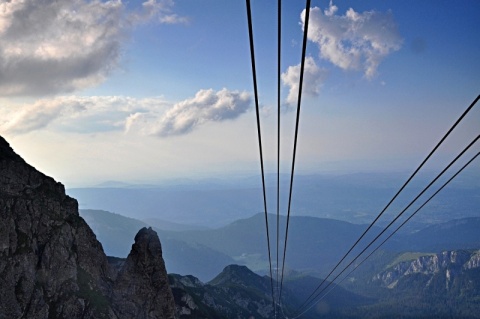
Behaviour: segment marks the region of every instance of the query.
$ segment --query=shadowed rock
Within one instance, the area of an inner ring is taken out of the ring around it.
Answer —
[[[4,139],[0,138],[0,318],[174,318],[174,302],[168,283],[159,240],[157,234],[150,230],[140,231],[132,248],[132,252],[117,277],[117,270],[109,264],[101,245],[90,228],[78,214],[78,204],[76,200],[66,195],[62,184],[36,170],[15,153]],[[143,313],[139,308],[144,305],[148,306]]]
[[[175,310],[173,297],[168,283],[168,279],[162,255],[162,248],[157,233],[150,228],[142,228],[135,237],[135,241],[123,267],[119,274],[115,283],[113,295],[113,301],[118,307],[117,313],[121,316],[127,318],[174,318],[173,314]]]

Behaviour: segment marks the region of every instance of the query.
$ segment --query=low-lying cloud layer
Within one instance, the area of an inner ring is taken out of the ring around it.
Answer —
[[[49,128],[49,129],[82,133],[91,133],[109,131],[121,131],[164,137],[185,134],[208,122],[218,122],[237,118],[251,108],[251,96],[245,92],[231,91],[224,89],[218,91],[210,90],[201,90],[192,98],[173,104],[161,98],[154,98],[138,99],[126,97],[110,96],[92,96],[88,97],[72,96],[62,96],[50,99],[43,99],[16,109],[9,114],[1,114],[2,118],[7,119],[4,123],[0,122],[0,132],[5,132],[11,134],[23,134],[34,131]]]
[[[336,15],[338,8],[330,2],[329,8],[324,11],[317,7],[311,9],[309,26],[308,39],[318,45],[320,57],[329,61],[340,68],[347,70],[351,69],[356,70],[362,70],[367,78],[371,78],[376,74],[379,64],[386,56],[395,51],[399,50],[402,44],[402,40],[398,33],[396,25],[393,16],[390,12],[384,13],[373,11],[366,11],[360,14],[350,7],[344,15]],[[301,17],[302,25],[305,21],[305,11],[303,11]]]
[[[148,0],[136,12],[127,12],[124,4],[119,0],[106,1],[64,0],[60,1],[52,0],[12,0],[0,2],[0,96],[36,96],[69,92],[99,84],[118,65],[123,43],[129,30],[137,24],[153,20],[162,23],[182,23],[187,21],[183,18],[171,13],[172,0]]]

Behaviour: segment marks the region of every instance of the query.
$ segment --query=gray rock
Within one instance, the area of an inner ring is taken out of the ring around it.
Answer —
[[[471,252],[460,250],[456,251],[444,251],[437,254],[421,256],[411,261],[401,262],[378,274],[373,277],[373,281],[380,281],[384,287],[394,288],[399,280],[404,277],[414,274],[422,274],[431,277],[435,275],[440,274],[446,278],[447,288],[448,289],[448,283],[452,281],[453,278],[467,269],[472,269],[480,267],[480,251]]]
[[[142,228],[135,237],[135,241],[123,267],[120,271],[114,285],[113,294],[113,301],[117,306],[116,313],[123,318],[139,318],[143,319],[164,318],[174,318],[175,308],[173,296],[169,284],[163,259],[161,245],[157,233],[150,228]]]
[[[156,233],[146,229],[139,232],[126,263],[121,268],[110,266],[101,245],[90,228],[78,214],[78,204],[76,200],[66,195],[62,184],[36,170],[15,153],[4,139],[0,138],[0,318],[174,318],[174,304],[161,252],[160,242]],[[144,305],[149,305],[143,312],[138,309]]]

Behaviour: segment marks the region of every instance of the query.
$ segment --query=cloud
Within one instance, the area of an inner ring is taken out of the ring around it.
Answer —
[[[308,57],[305,59],[304,76],[302,94],[313,96],[318,96],[321,87],[327,76],[327,70],[318,67],[312,57]],[[283,84],[289,87],[289,91],[286,102],[291,105],[296,105],[298,98],[300,71],[300,64],[298,65],[288,67],[286,72],[282,73],[281,77]]]
[[[146,112],[147,110],[166,109],[171,105],[161,98],[137,99],[127,97],[109,96],[92,96],[88,97],[72,96],[62,96],[51,99],[42,99],[30,104],[24,105],[7,115],[9,120],[0,125],[0,131],[6,132],[12,134],[23,134],[34,131],[49,128],[64,131],[71,131],[81,133],[88,133],[117,130],[120,131],[124,129],[126,119],[130,114],[138,112]]]
[[[34,96],[70,92],[95,85],[103,81],[118,65],[121,54],[122,45],[130,29],[139,24],[153,20],[162,23],[183,23],[185,19],[170,12],[174,2],[170,0],[159,1],[151,0],[143,3],[141,9],[128,12],[124,4],[119,0],[104,1],[92,0],[37,0],[12,0],[0,3],[0,76],[0,96]]]
[[[91,96],[87,97],[75,96],[62,96],[49,99],[43,99],[16,108],[8,114],[2,114],[2,118],[9,118],[0,123],[0,132],[19,135],[43,129],[81,133],[92,133],[110,131],[123,131],[127,134],[151,135],[163,137],[185,134],[208,122],[218,122],[236,119],[242,114],[248,111],[251,105],[251,98],[247,92],[231,91],[224,89],[217,91],[211,89],[198,91],[194,97],[174,104],[166,101],[162,97],[140,99],[117,96]]]
[[[329,6],[323,13],[319,7],[311,8],[309,26],[308,39],[312,41],[318,45],[320,57],[329,61],[340,68],[347,70],[358,70],[362,69],[367,78],[371,78],[376,74],[379,64],[386,56],[395,51],[399,50],[402,44],[402,40],[398,33],[396,25],[391,12],[386,13],[382,13],[374,11],[366,11],[360,14],[350,7],[344,15],[336,15],[338,8],[330,2]],[[305,9],[301,15],[302,26],[304,24],[305,14]]]
[[[251,97],[247,92],[231,91],[224,89],[216,92],[212,89],[198,91],[194,97],[177,103],[160,116],[154,113],[140,113],[132,114],[128,119],[126,123],[126,130],[129,131],[134,127],[141,130],[144,133],[165,137],[185,134],[208,122],[217,122],[236,119],[242,114],[248,111],[251,105]]]
[[[134,125],[139,125],[138,123],[142,122],[146,123],[146,121],[145,121],[147,118],[145,113],[142,113],[139,112],[131,114],[126,118],[124,128],[125,126],[125,133],[129,133]]]
[[[160,23],[169,24],[186,24],[190,21],[187,17],[183,17],[171,12],[174,5],[174,2],[171,0],[164,0],[160,1],[154,0],[148,0],[142,4],[142,11],[131,14],[130,21],[134,23],[144,23],[153,20],[155,20]]]

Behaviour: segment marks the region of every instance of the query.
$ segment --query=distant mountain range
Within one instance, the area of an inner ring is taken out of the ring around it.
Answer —
[[[257,272],[266,274],[268,269],[264,215],[259,213],[249,218],[239,220],[218,229],[178,231],[165,231],[154,226],[161,239],[168,272],[193,275],[204,281],[210,280],[226,266],[233,263],[245,265]],[[325,275],[351,246],[361,233],[366,229],[367,225],[359,225],[331,219],[291,216],[286,264],[288,268],[319,276]],[[412,234],[396,234],[378,254],[387,256],[383,262],[388,265],[389,259],[401,252],[412,252],[435,253],[443,250],[468,249],[480,249],[480,218],[466,218],[430,226]],[[131,239],[140,228],[148,226],[145,222],[103,211],[91,210],[80,210],[81,215],[93,229],[108,255],[123,257],[130,251]],[[381,230],[374,226],[371,231],[372,235],[367,235],[358,247],[362,247]],[[270,217],[270,230],[274,230],[275,215]],[[271,248],[276,246],[273,240],[276,236],[271,232]],[[272,248],[272,259],[275,267],[275,256],[276,251]],[[281,229],[285,228],[285,218],[281,217]],[[280,248],[283,253],[283,241],[280,241]]]
[[[330,293],[316,303],[301,316],[306,319],[321,318],[480,318],[480,230],[480,217],[458,219],[427,226],[413,233],[405,232],[397,234],[382,248],[337,287]],[[273,314],[265,235],[264,214],[257,214],[249,218],[238,220],[218,229],[173,231],[156,229],[162,242],[163,253],[177,309],[180,319],[207,318],[271,318]],[[284,286],[282,311],[287,315],[293,315],[323,280],[325,276],[367,226],[323,218],[291,216]],[[136,228],[146,226],[144,222],[103,211],[81,210],[80,213],[92,227],[107,253],[115,251],[128,251],[131,244],[126,239],[136,232]],[[374,226],[368,240],[380,231],[379,227]],[[269,216],[271,229],[275,228],[275,215]],[[285,218],[281,217],[281,228],[285,227]],[[366,241],[362,241],[359,246],[364,247]]]
[[[141,220],[145,223],[162,230],[169,231],[178,231],[199,230],[207,230],[210,228],[203,226],[199,226],[191,224],[185,224],[172,222],[157,218],[148,218]]]
[[[211,228],[224,226],[242,218],[247,218],[263,210],[263,203],[260,178],[257,176],[244,178],[193,180],[179,180],[159,185],[134,185],[117,182],[108,182],[96,187],[67,189],[67,193],[78,200],[81,209],[100,209],[142,220],[153,217],[181,224],[188,224]],[[369,223],[379,213],[409,176],[409,172],[389,174],[372,173],[317,175],[296,175],[291,209],[294,216],[309,216],[338,219],[358,224]],[[466,217],[480,217],[480,196],[480,174],[474,171],[458,177],[422,210],[414,220],[406,225],[408,230],[418,230],[428,225]],[[397,213],[430,181],[432,174],[427,172],[415,178],[385,215],[391,216]],[[267,175],[267,201],[270,212],[276,205],[276,189],[270,186],[276,185],[276,176]],[[281,211],[284,212],[287,205],[289,181],[288,176],[281,175]],[[388,222],[381,219],[379,222],[384,224]]]
[[[175,274],[169,274],[170,283],[177,306],[177,313],[180,314],[180,319],[199,318],[274,318],[274,309],[272,298],[271,282],[269,277],[256,274],[244,266],[234,265],[229,265],[211,281],[204,283],[192,276],[183,276]],[[340,288],[325,298],[324,304],[328,304],[328,310],[315,308],[301,316],[306,319],[324,317],[327,313],[329,318],[350,318],[357,307],[374,303],[374,299],[361,296]],[[276,307],[278,317],[283,317],[294,313],[300,306],[306,296],[320,280],[314,277],[300,276],[286,281],[282,292],[282,305]]]
[[[312,303],[304,303],[323,280],[318,278],[300,274],[288,277],[284,282],[282,294],[282,305],[276,307],[279,317],[295,317],[302,313],[300,318],[310,319],[317,318],[411,318],[480,318],[480,304],[478,300],[480,293],[480,250],[469,251],[459,250],[426,255],[402,254],[398,256],[395,262],[382,271],[371,273],[367,280],[348,280],[343,287],[331,285],[335,288],[321,298],[314,299]],[[183,276],[176,274],[170,274],[169,279],[180,319],[207,318],[274,318],[274,307],[272,301],[271,282],[269,276],[259,276],[244,266],[229,265],[211,281],[204,283],[192,275]],[[323,287],[329,285],[328,280]]]

